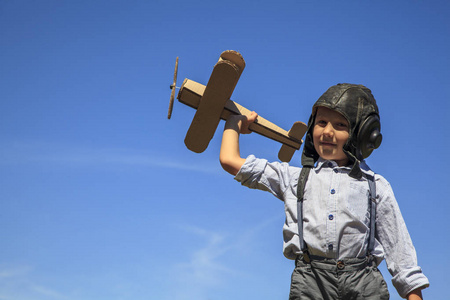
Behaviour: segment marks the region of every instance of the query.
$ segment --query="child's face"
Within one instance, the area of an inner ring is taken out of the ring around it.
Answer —
[[[348,163],[348,159],[343,150],[343,148],[349,137],[349,124],[345,117],[339,113],[325,107],[318,107],[313,130],[313,140],[315,149],[320,156],[321,157],[326,160],[333,160],[340,166],[344,166]]]

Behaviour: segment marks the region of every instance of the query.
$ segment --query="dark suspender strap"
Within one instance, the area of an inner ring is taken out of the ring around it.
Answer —
[[[368,175],[367,176],[367,177],[369,185],[369,202],[370,218],[370,222],[368,248],[367,250],[369,255],[373,253],[375,242],[375,237],[376,209],[376,186],[374,176]]]
[[[303,203],[305,186],[311,169],[310,167],[303,167],[300,173],[297,190],[297,199],[298,197],[297,206],[297,217],[298,233],[300,246],[300,250],[304,253],[306,253],[307,247],[305,242],[303,238]]]

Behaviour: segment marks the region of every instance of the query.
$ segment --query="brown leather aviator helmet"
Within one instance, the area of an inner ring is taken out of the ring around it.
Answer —
[[[376,102],[370,90],[366,86],[343,83],[330,87],[316,102],[313,107],[311,116],[308,122],[308,130],[306,135],[302,159],[302,165],[312,166],[318,160],[319,156],[314,147],[312,135],[317,107],[322,106],[338,112],[344,116],[349,123],[349,138],[343,149],[353,167],[350,176],[355,177],[361,177],[361,172],[359,166],[359,161],[369,157],[372,151],[380,146],[382,139],[379,112]]]

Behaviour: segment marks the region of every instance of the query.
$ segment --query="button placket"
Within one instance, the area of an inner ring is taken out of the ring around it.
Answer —
[[[339,174],[334,171],[334,169],[328,169],[328,174],[331,178],[330,182],[330,186],[327,207],[327,212],[328,212],[326,216],[327,220],[327,252],[335,251],[336,247],[337,235],[336,214],[337,208],[337,193],[339,185]]]

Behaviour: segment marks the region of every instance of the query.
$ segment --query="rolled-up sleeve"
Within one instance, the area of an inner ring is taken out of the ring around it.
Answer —
[[[298,172],[295,168],[291,167],[286,163],[274,162],[270,163],[264,159],[259,159],[252,155],[247,157],[245,162],[235,177],[235,179],[245,186],[253,189],[257,189],[267,191],[271,193],[280,200],[284,200],[284,195],[285,191],[289,186],[290,182],[294,177],[296,172],[298,178]]]
[[[377,237],[385,250],[385,257],[388,269],[392,276],[392,282],[401,297],[406,298],[407,294],[416,289],[421,288],[425,288],[429,286],[429,282],[426,276],[422,273],[422,269],[417,265],[417,255],[405,223],[391,187],[389,183],[383,178],[377,180],[378,201],[376,217]]]

